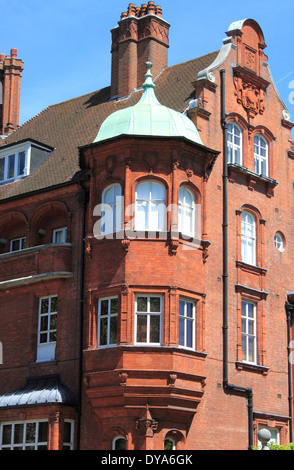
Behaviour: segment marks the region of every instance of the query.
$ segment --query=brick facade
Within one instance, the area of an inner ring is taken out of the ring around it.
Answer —
[[[285,444],[292,439],[292,425],[288,399],[288,342],[285,303],[292,312],[293,272],[293,167],[291,131],[293,125],[273,83],[264,51],[265,43],[260,26],[254,20],[232,23],[219,54],[200,59],[191,73],[185,63],[175,73],[182,77],[181,90],[171,90],[170,81],[175,66],[162,71],[167,65],[168,28],[159,7],[151,2],[137,9],[132,3],[112,34],[112,84],[107,98],[124,97],[143,83],[146,57],[152,61],[156,96],[169,107],[172,101],[187,114],[199,130],[202,145],[179,137],[121,136],[92,144],[103,119],[123,104],[93,95],[88,100],[101,111],[101,121],[97,127],[97,110],[84,110],[85,98],[52,108],[12,134],[3,144],[9,146],[25,138],[34,138],[55,149],[39,168],[20,182],[9,182],[10,196],[2,197],[0,220],[0,251],[1,342],[3,346],[3,362],[0,366],[0,424],[48,420],[47,446],[50,450],[66,446],[66,423],[73,423],[75,449],[109,450],[122,438],[128,450],[163,450],[167,438],[180,450],[217,449],[248,449],[249,445],[258,446],[258,428],[267,426]],[[132,204],[135,209],[138,183],[159,183],[165,195],[166,232],[144,233],[136,231],[136,213],[126,211]],[[118,231],[100,236],[98,211],[111,184],[122,189],[124,215]],[[181,188],[186,189],[201,209],[194,238],[179,232],[178,205]],[[51,333],[58,329],[53,360],[38,360],[39,317],[52,318]],[[89,128],[81,139],[69,124],[67,129],[60,123],[60,137],[50,133],[50,125],[55,130],[57,116],[73,115],[72,109]],[[45,402],[38,394],[42,378],[44,393],[49,393],[49,380],[60,394]],[[233,146],[223,144],[229,139],[230,123],[236,124],[242,136]],[[55,311],[39,301],[58,296],[57,325],[53,323]],[[26,247],[18,251],[9,251],[9,240],[26,237]],[[257,160],[263,164],[261,149],[264,142],[268,153],[264,173],[257,171]],[[58,243],[52,241],[53,231],[66,226],[66,238]],[[77,136],[72,148],[72,163],[66,152],[68,134]],[[254,236],[246,238],[244,215],[254,224]],[[15,390],[23,401],[26,392],[35,402],[15,403]],[[227,272],[224,268],[224,232],[228,241]],[[273,238],[278,231],[281,235],[284,249],[277,249]],[[69,173],[62,183],[58,179],[58,164]],[[139,91],[123,102],[125,107],[135,104]],[[221,124],[221,99],[223,95],[226,119]],[[227,186],[227,227],[223,220]],[[28,389],[27,379],[32,377],[37,385]],[[144,35],[140,29],[147,24],[151,35]],[[154,39],[152,31],[164,33],[161,39]],[[45,185],[56,173],[56,184]],[[253,251],[254,263],[245,258]],[[123,36],[122,30],[127,24],[129,33]],[[225,299],[227,303],[227,325],[225,321]],[[244,324],[253,326],[252,330],[244,330]],[[47,125],[42,135],[42,119]],[[187,315],[190,307],[194,317]]]

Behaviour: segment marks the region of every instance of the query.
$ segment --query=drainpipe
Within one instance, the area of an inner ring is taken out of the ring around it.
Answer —
[[[81,422],[82,393],[83,365],[83,323],[84,301],[84,269],[85,247],[85,232],[86,212],[86,208],[88,200],[88,191],[82,184],[80,181],[81,191],[78,195],[78,200],[82,206],[82,226],[81,243],[80,266],[80,323],[79,340],[79,344],[78,387],[78,394],[77,417],[77,450],[80,450]]]
[[[293,420],[292,413],[292,403],[293,399],[292,394],[292,370],[291,372],[292,366],[290,361],[291,347],[290,349],[291,337],[291,326],[292,316],[294,308],[294,305],[289,302],[286,302],[285,305],[287,320],[287,336],[288,368],[288,391],[289,413],[289,436],[290,442],[293,442],[293,435],[292,424]]]
[[[227,153],[227,127],[225,111],[225,71],[223,68],[220,72],[221,80],[221,125],[223,132],[223,225],[223,306],[223,384],[224,390],[228,393],[242,393],[247,398],[248,408],[248,449],[253,450],[253,393],[251,388],[236,385],[229,383],[228,376],[228,176]]]

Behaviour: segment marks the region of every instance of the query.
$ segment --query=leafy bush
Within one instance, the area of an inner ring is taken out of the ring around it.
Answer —
[[[273,444],[269,444],[269,450],[294,450],[294,443],[288,443],[290,444],[283,445]]]

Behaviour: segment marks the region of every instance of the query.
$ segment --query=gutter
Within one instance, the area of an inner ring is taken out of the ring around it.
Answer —
[[[248,450],[253,450],[253,393],[251,388],[237,385],[229,383],[228,376],[228,175],[227,152],[227,127],[225,111],[225,71],[223,68],[220,72],[221,78],[221,125],[223,132],[223,225],[223,306],[223,383],[224,391],[228,393],[242,393],[247,398],[248,414]]]
[[[79,354],[78,377],[78,394],[77,417],[77,450],[80,450],[81,432],[82,401],[82,393],[83,371],[83,330],[84,308],[84,282],[85,260],[85,230],[86,214],[86,210],[88,199],[88,193],[87,189],[83,185],[81,181],[80,182],[81,191],[78,195],[78,200],[82,206],[82,231],[81,244],[80,267],[81,265],[80,274],[80,320],[79,343]]]
[[[294,304],[289,301],[289,295],[288,300],[285,304],[285,307],[287,319],[287,341],[288,347],[287,345],[288,369],[288,391],[289,413],[289,438],[290,442],[293,442],[293,432],[292,425],[293,421],[292,410],[292,404],[293,400],[292,391],[292,366],[290,361],[291,347],[290,348],[291,342],[291,329],[292,317],[294,309]]]

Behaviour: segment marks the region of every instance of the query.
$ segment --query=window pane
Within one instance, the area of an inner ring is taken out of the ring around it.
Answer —
[[[160,312],[160,298],[158,297],[151,297],[150,300],[150,312]]]
[[[136,230],[146,230],[148,226],[148,206],[147,202],[143,201],[138,201],[136,205]]]
[[[140,312],[147,312],[147,297],[138,297],[137,300],[137,311]]]
[[[185,326],[185,322],[184,318],[180,318],[179,323],[179,345],[181,346],[185,346],[185,339],[184,341],[185,335],[185,331],[184,333]]]
[[[46,331],[48,328],[48,317],[49,319],[48,315],[45,315],[41,317],[40,330],[42,331]]]
[[[181,300],[180,299],[179,306],[179,313],[180,315],[184,315],[185,301]]]
[[[113,298],[115,299],[111,299],[111,308],[110,313],[113,314],[118,312],[118,298]]]
[[[41,333],[40,336],[40,343],[46,343],[47,341],[47,333]]]
[[[48,422],[39,422],[38,431],[38,442],[47,442],[48,426]]]
[[[15,444],[24,442],[23,441],[23,431],[24,425],[22,424],[15,424],[14,429],[14,442]]]
[[[50,330],[52,330],[56,329],[57,325],[57,316],[58,315],[54,314],[50,316]]]
[[[149,182],[142,182],[137,185],[136,190],[137,195],[137,199],[141,199],[148,200],[149,198],[150,193],[149,186]]]
[[[8,173],[7,177],[9,178],[13,178],[14,176],[14,171],[15,159],[15,155],[10,155],[8,158]]]
[[[36,423],[27,423],[26,426],[26,443],[34,443],[35,441],[35,435],[36,427]]]
[[[153,343],[159,343],[160,339],[160,316],[158,315],[151,315],[150,318],[150,342]]]
[[[147,342],[147,316],[145,315],[137,315],[137,342]]]
[[[193,336],[192,327],[194,322],[187,320],[186,325],[186,347],[191,348],[192,348],[193,344],[192,340]]]
[[[191,318],[192,318],[193,314],[193,304],[190,302],[186,302],[186,315]]]
[[[11,251],[18,251],[20,248],[20,240],[18,239],[14,240],[12,240],[11,243]]]
[[[105,317],[100,319],[100,345],[106,345],[107,343],[107,329],[108,319]]]
[[[55,330],[54,332],[50,332],[49,337],[49,342],[56,342],[57,336],[57,334]]]
[[[108,315],[108,300],[102,300],[100,304],[101,308],[100,306],[100,314],[103,315]]]
[[[49,300],[47,297],[46,299],[42,299],[41,304],[41,313],[47,313],[48,311]]]
[[[114,450],[126,450],[126,439],[122,438],[119,438],[115,440]]]
[[[11,442],[11,431],[12,426],[10,425],[3,425],[2,442],[2,444],[10,444]]]
[[[161,201],[165,200],[165,190],[163,185],[159,183],[153,182],[151,184],[151,199],[154,200],[161,200]]]
[[[25,160],[25,152],[23,151],[18,154],[18,175],[22,175],[24,174]]]
[[[109,343],[112,344],[116,344],[117,342],[117,316],[115,316],[110,318],[110,338]]]
[[[55,297],[51,297],[51,307],[50,311],[53,312],[57,312],[58,297],[56,295]]]
[[[0,160],[0,181],[3,181],[4,179],[5,162],[5,161],[4,157],[3,159],[2,157]]]
[[[68,442],[67,443],[71,441],[71,423],[69,422],[64,422],[64,442]]]
[[[250,362],[254,362],[255,357],[254,350],[254,338],[250,337],[248,339],[248,349],[249,347],[248,355],[248,359]]]

